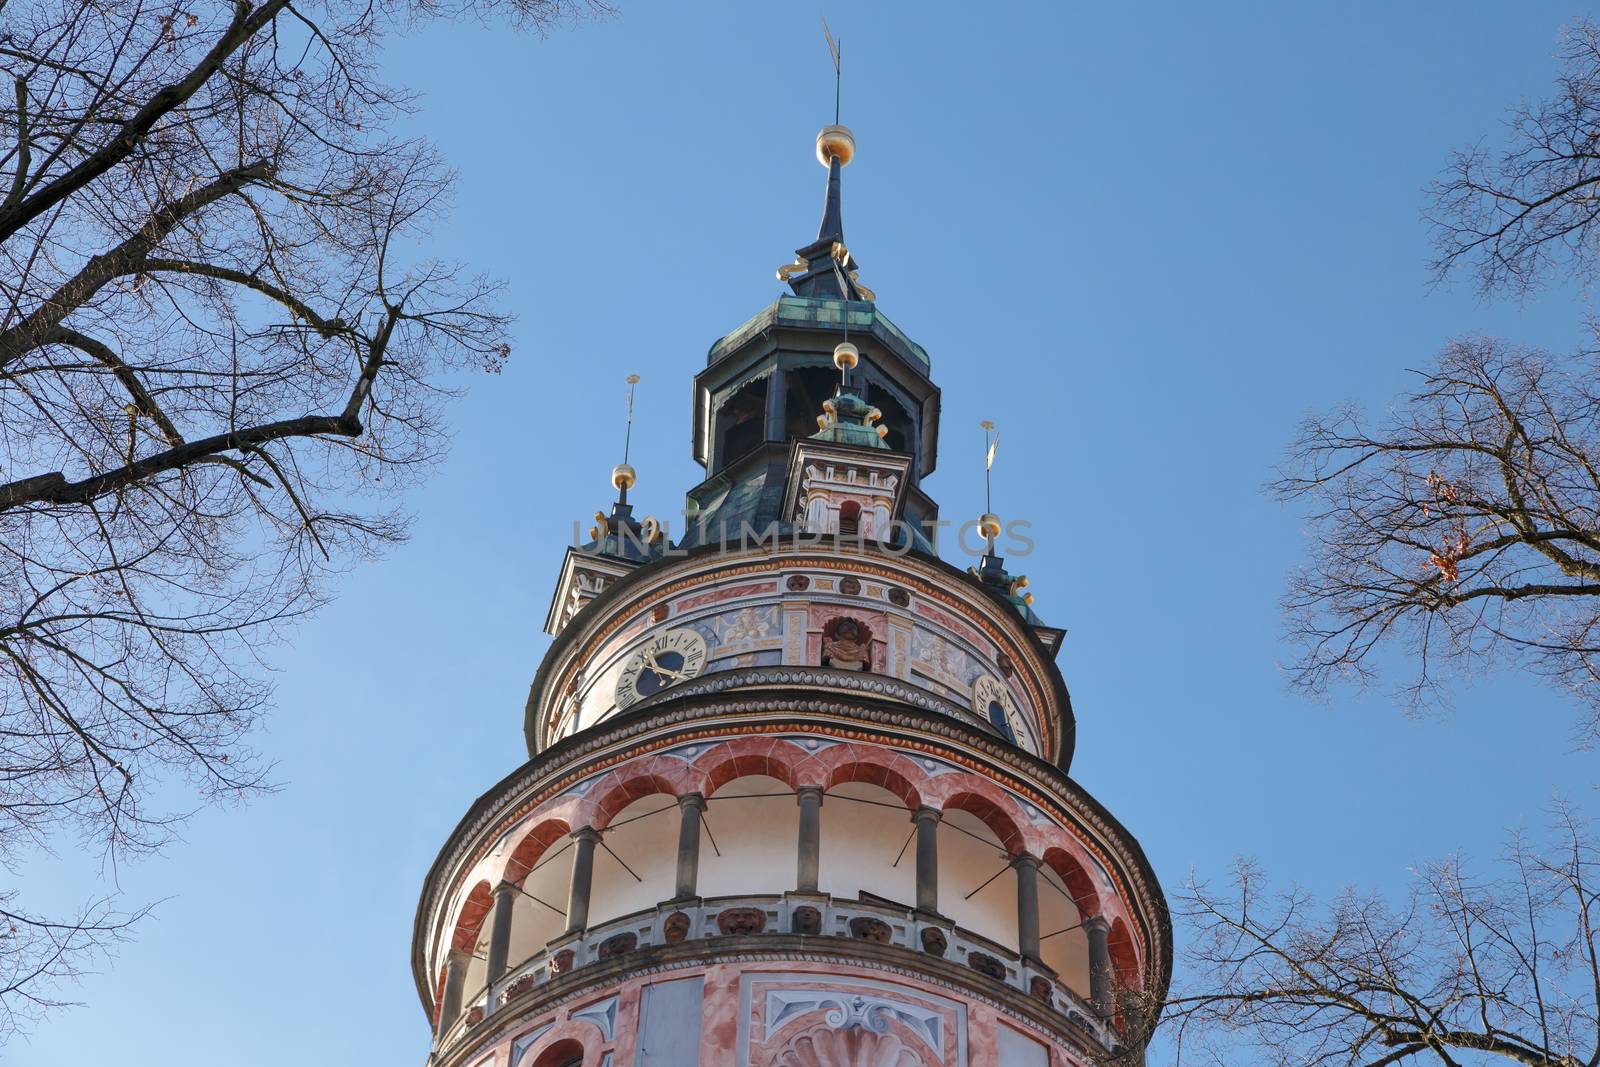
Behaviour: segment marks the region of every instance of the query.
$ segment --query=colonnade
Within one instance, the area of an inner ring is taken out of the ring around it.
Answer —
[[[1016,876],[1018,953],[1031,964],[1042,967],[1038,881],[1042,858],[1020,851],[1009,859]],[[922,914],[938,915],[938,830],[944,815],[939,809],[923,806],[911,813],[915,837],[915,909]],[[698,898],[699,847],[706,797],[697,791],[676,797],[679,820],[674,903]],[[797,844],[795,892],[818,893],[824,788],[804,785],[795,792],[800,812]],[[1087,939],[1091,1005],[1101,1018],[1111,1018],[1116,1009],[1115,974],[1110,949],[1110,922],[1102,915],[1082,917],[1080,924]],[[572,831],[573,856],[566,909],[566,935],[579,934],[587,928],[593,883],[595,850],[602,833],[591,826]],[[485,983],[492,988],[508,971],[513,907],[521,888],[513,881],[502,881],[492,892]],[[437,1030],[442,1035],[460,1014],[465,977],[472,953],[454,948],[448,953]],[[494,1011],[492,996],[485,1012]]]

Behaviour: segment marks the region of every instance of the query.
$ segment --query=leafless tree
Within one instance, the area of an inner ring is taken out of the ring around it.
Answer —
[[[1446,174],[1431,188],[1431,218],[1439,251],[1433,266],[1441,278],[1459,267],[1472,273],[1484,294],[1503,291],[1525,296],[1555,276],[1574,276],[1586,283],[1593,278],[1600,249],[1600,26],[1581,20],[1564,33],[1557,92],[1548,99],[1516,108],[1508,118],[1506,147],[1494,152],[1480,144],[1456,153]]]
[[[1183,1061],[1269,1064],[1278,1067],[1382,1067],[1430,1064],[1458,1067],[1500,1064],[1588,1067],[1600,1062],[1600,852],[1590,828],[1569,810],[1561,809],[1549,837],[1517,835],[1490,876],[1478,876],[1458,856],[1415,870],[1413,888],[1400,905],[1349,889],[1322,906],[1300,888],[1273,893],[1252,863],[1240,862],[1226,891],[1191,883],[1174,903],[1193,928],[1182,984],[1167,1003],[1166,1025]]]
[[[1451,343],[1421,377],[1421,386],[1379,421],[1350,408],[1306,420],[1274,488],[1280,497],[1311,504],[1309,561],[1292,579],[1287,601],[1291,635],[1301,648],[1291,677],[1315,691],[1342,675],[1370,679],[1389,646],[1418,665],[1407,694],[1420,707],[1443,695],[1448,676],[1485,667],[1500,657],[1544,672],[1576,696],[1584,710],[1582,739],[1600,739],[1600,400],[1593,352],[1553,356],[1480,337]],[[1513,111],[1505,150],[1493,154],[1481,145],[1459,153],[1431,192],[1439,277],[1471,270],[1483,292],[1525,294],[1556,276],[1590,279],[1600,243],[1600,29],[1581,21],[1566,32],[1558,91],[1549,99]]]
[[[462,0],[458,6],[331,0],[0,0],[0,65],[9,76],[0,113],[0,861],[14,871],[33,852],[75,836],[111,860],[160,848],[183,813],[160,799],[158,787],[184,781],[202,804],[240,799],[266,786],[265,767],[246,739],[270,695],[257,667],[258,652],[325,597],[331,575],[404,535],[398,497],[441,448],[440,405],[457,370],[497,370],[510,352],[494,285],[421,249],[447,200],[452,176],[429,144],[390,132],[414,101],[378,78],[383,34],[431,15],[500,15],[537,31],[602,6],[587,0]],[[6,899],[10,935],[0,926],[0,1034],[51,999],[51,984],[103,950],[128,919],[95,904],[76,917],[42,916]]]
[[[1423,702],[1440,686],[1439,667],[1476,667],[1504,654],[1547,673],[1582,698],[1588,733],[1600,737],[1600,381],[1592,360],[1559,359],[1477,338],[1450,344],[1414,394],[1373,427],[1354,409],[1307,420],[1277,490],[1283,497],[1313,500],[1310,563],[1293,577],[1288,599],[1294,635],[1305,648],[1295,677],[1314,689],[1343,674],[1371,676],[1374,650],[1387,641],[1401,642],[1420,664],[1410,694]]]

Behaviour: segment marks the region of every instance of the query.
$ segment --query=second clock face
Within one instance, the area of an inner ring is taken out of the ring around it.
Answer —
[[[703,670],[707,660],[707,644],[696,630],[681,628],[668,630],[653,636],[631,654],[625,664],[616,686],[615,701],[618,708],[625,708],[640,700],[654,695],[679,682],[694,678]]]
[[[982,674],[975,682],[973,688],[973,705],[975,711],[986,719],[1006,740],[1037,756],[1037,745],[1025,720],[1006,686],[991,676]]]

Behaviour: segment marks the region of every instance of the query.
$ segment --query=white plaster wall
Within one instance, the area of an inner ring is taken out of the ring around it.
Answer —
[[[946,810],[939,831],[939,910],[957,924],[1015,951],[1017,947],[1016,894],[1015,872],[1007,867],[1008,860],[995,834],[975,816],[961,810]],[[998,872],[999,876],[968,899],[963,899]]]
[[[916,842],[906,843],[913,830],[910,814],[900,799],[886,789],[865,783],[849,783],[832,788],[823,800],[819,888],[840,898],[855,899],[862,890],[911,907],[915,905]],[[867,800],[873,804],[858,803],[853,800]]]
[[[784,782],[767,776],[753,775],[731,780],[709,798],[705,818],[721,856],[704,835],[700,843],[699,891],[701,896],[777,894],[794,888],[797,873],[798,809],[795,795]],[[732,799],[754,794],[769,794],[756,799]]]
[[[589,926],[593,927],[614,918],[651,908],[672,897],[675,889],[679,816],[675,798],[664,794],[645,796],[620,811],[603,834],[604,847],[596,846],[589,916]]]

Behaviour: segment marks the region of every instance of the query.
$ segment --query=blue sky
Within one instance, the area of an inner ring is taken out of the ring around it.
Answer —
[[[1311,703],[1284,688],[1277,599],[1305,541],[1300,518],[1261,493],[1300,416],[1350,399],[1381,408],[1449,337],[1482,331],[1565,351],[1582,342],[1583,297],[1556,291],[1526,305],[1480,302],[1467,286],[1429,290],[1422,189],[1455,147],[1497,132],[1506,107],[1551,86],[1559,29],[1573,11],[1559,5],[1131,5],[879,3],[826,8],[845,49],[844,117],[860,143],[844,185],[845,231],[884,312],[928,350],[944,393],[942,467],[926,486],[957,521],[982,511],[980,418],[1001,425],[995,508],[1033,523],[1037,551],[1023,562],[1043,617],[1070,630],[1061,659],[1079,716],[1075,776],[1139,836],[1165,884],[1224,873],[1236,854],[1326,893],[1350,882],[1402,890],[1413,862],[1458,850],[1485,859],[1559,794],[1592,808],[1597,755],[1571,751],[1572,709],[1534,678],[1493,675],[1463,688],[1449,717],[1411,721],[1380,690]],[[169,854],[119,872],[129,901],[164,900],[112,968],[75,991],[89,1006],[60,1015],[6,1055],[23,1064],[422,1063],[429,1039],[407,965],[411,922],[424,870],[470,801],[523,760],[522,703],[545,643],[541,627],[570,526],[607,502],[625,374],[641,373],[634,453],[641,511],[675,515],[697,471],[689,455],[690,379],[711,343],[775,298],[774,269],[814,235],[824,188],[811,140],[832,112],[828,64],[814,6],[735,4],[671,5],[619,0],[619,17],[538,40],[471,23],[427,27],[389,47],[389,78],[423,94],[417,122],[460,171],[460,200],[438,249],[507,280],[519,324],[507,372],[474,380],[453,413],[454,453],[414,499],[415,538],[385,560],[352,572],[335,603],[274,653],[279,706],[258,744],[280,761],[282,791],[243,810],[203,813]],[[71,854],[25,871],[27,890],[48,901],[84,891]]]

